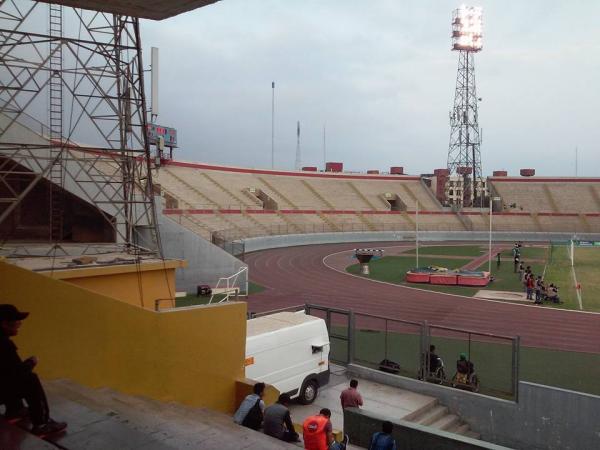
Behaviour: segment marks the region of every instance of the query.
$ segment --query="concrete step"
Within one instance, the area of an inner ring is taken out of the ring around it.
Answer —
[[[430,426],[442,430],[447,430],[451,428],[458,423],[460,420],[458,416],[454,414],[447,414],[429,425]]]
[[[474,439],[479,440],[481,439],[481,435],[479,433],[472,431],[467,431],[464,435],[467,437]]]
[[[91,389],[66,380],[59,380],[44,383],[49,400],[52,416],[69,424],[67,432],[56,440],[57,444],[70,450],[81,449],[97,450],[110,448],[117,449],[172,450],[182,448],[236,450],[243,448],[247,450],[275,450],[287,448],[297,448],[292,444],[287,444],[265,435],[234,424],[231,416],[202,408],[194,408],[174,403],[165,403],[150,399],[123,394],[107,389]]]
[[[466,435],[466,433],[470,431],[470,427],[468,424],[464,423],[462,423],[453,430],[451,431],[454,433],[462,435]]]
[[[411,421],[420,423],[418,420],[430,411],[439,406],[438,400],[431,397],[429,401],[417,407],[410,413],[401,418],[404,420]]]
[[[422,425],[430,425],[438,420],[448,414],[448,408],[440,405],[437,405],[415,420],[418,423]]]
[[[0,417],[0,448],[3,450],[56,450],[55,446],[22,429],[15,425],[10,424]]]

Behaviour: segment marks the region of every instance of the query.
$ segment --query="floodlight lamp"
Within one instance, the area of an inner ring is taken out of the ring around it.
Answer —
[[[482,8],[473,6],[464,6],[464,5],[453,11],[452,26],[452,50],[462,50],[476,52],[482,50],[482,38],[483,34],[482,19]]]

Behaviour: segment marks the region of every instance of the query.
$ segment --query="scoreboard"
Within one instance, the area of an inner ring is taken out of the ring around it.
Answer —
[[[164,138],[164,147],[177,147],[177,130],[173,128],[167,127],[162,126],[149,123],[151,124],[147,124],[147,133],[148,139],[150,144],[157,144],[159,137]]]

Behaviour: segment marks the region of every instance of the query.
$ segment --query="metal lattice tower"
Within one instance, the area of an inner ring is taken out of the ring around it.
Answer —
[[[61,240],[62,219],[61,196],[67,191],[94,206],[114,231],[115,242],[125,251],[162,254],[156,222],[153,194],[150,151],[146,133],[146,107],[139,23],[138,18],[22,0],[0,0],[0,225],[43,178],[52,183],[51,206],[51,241]],[[47,33],[42,33],[40,24],[49,22]],[[15,189],[15,180],[19,181],[20,189]],[[69,23],[69,28],[63,28],[63,23]]]
[[[450,113],[450,123],[451,127],[447,166],[451,174],[457,174],[463,177],[463,206],[473,206],[476,202],[476,181],[481,179],[482,175],[481,155],[480,151],[481,141],[481,135],[478,120],[478,99],[476,91],[474,55],[482,49],[481,8],[469,7],[461,7],[453,12],[453,49],[459,53],[454,103],[453,108]]]

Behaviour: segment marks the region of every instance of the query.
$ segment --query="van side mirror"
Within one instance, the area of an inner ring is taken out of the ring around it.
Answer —
[[[312,345],[312,352],[313,354],[318,353],[323,351],[323,346],[318,346]]]

